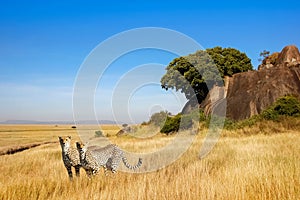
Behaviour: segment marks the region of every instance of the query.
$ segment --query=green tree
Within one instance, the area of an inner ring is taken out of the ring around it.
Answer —
[[[167,69],[167,73],[163,76],[161,80],[161,87],[167,90],[170,88],[171,89],[176,89],[176,91],[180,91],[180,92],[184,93],[187,99],[191,99],[196,95],[197,99],[199,99],[203,100],[204,98],[207,94],[209,90],[203,78],[195,66],[194,66],[189,62],[187,58],[183,57],[178,57],[180,58],[176,58],[168,65]]]
[[[262,57],[257,60],[261,62],[262,61],[270,55],[270,51],[264,50],[260,53],[260,57]]]
[[[161,79],[161,87],[167,90],[170,89],[175,89],[185,94],[186,98],[190,100],[196,97],[199,104],[204,100],[208,93],[210,88],[214,85],[222,85],[224,76],[231,76],[236,73],[247,71],[253,69],[253,67],[250,60],[245,53],[243,53],[236,49],[232,48],[227,48],[215,47],[205,50],[200,50],[194,53],[184,57],[175,58],[166,68],[167,72]]]
[[[222,78],[224,78],[224,76],[231,76],[236,73],[244,72],[249,70],[253,70],[253,67],[251,63],[251,59],[244,53],[243,53],[236,49],[232,48],[231,48],[214,47],[206,50],[213,60],[216,66],[219,71]]]

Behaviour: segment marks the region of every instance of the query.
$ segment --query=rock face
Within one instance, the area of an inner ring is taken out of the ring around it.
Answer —
[[[293,45],[292,45],[284,48],[278,56],[277,60],[276,58],[275,66],[282,65],[289,67],[298,66],[299,66],[300,62],[300,55],[299,51],[297,47]]]
[[[219,116],[225,116],[226,112],[227,103],[226,95],[227,97],[228,85],[228,78],[230,77],[226,77],[225,84],[225,86],[223,87],[218,86],[214,86],[210,91],[208,95],[205,100],[201,103],[200,108],[202,108],[204,111],[205,115],[211,114],[212,113]]]
[[[268,69],[274,67],[275,63],[278,58],[279,54],[279,52],[276,52],[271,55],[267,57],[263,60],[261,65],[258,66],[258,70],[264,69]]]
[[[217,88],[212,89],[206,99],[202,103],[200,107],[204,108],[205,113],[211,113],[211,109],[216,109],[220,102],[226,98],[227,101],[226,116],[234,120],[238,120],[245,119],[260,113],[275,102],[279,98],[286,95],[292,95],[296,97],[300,100],[300,54],[298,48],[295,46],[286,46],[281,52],[276,55],[276,59],[273,60],[273,64],[265,62],[260,67],[258,71],[251,71],[235,74],[225,80],[225,88]],[[224,109],[222,105],[220,109]]]
[[[279,98],[286,95],[292,95],[298,97],[300,100],[300,67],[296,68],[292,68],[288,69],[284,68],[276,68],[237,74],[229,79],[229,85],[227,97],[227,117],[236,120],[244,119],[260,113],[265,109],[271,105]]]
[[[295,66],[300,65],[300,55],[299,51],[297,47],[293,45],[289,45],[291,46],[287,46],[279,53],[280,52],[276,52],[267,57],[263,60],[261,66],[260,64],[258,68],[259,70],[263,69],[267,69],[275,67],[291,67]]]

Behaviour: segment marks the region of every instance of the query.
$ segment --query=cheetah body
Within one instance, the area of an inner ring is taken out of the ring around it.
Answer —
[[[67,137],[59,137],[59,141],[61,146],[62,152],[62,158],[64,165],[66,168],[70,179],[74,178],[73,177],[72,171],[72,167],[74,167],[75,168],[76,176],[79,176],[80,174],[80,169],[81,165],[80,160],[79,153],[76,148],[72,147],[71,144],[71,137],[69,136],[65,136]]]
[[[81,161],[81,165],[87,170],[89,170],[91,174],[97,174],[101,167],[103,167],[106,173],[108,168],[112,173],[116,173],[117,170],[119,166],[120,161],[122,160],[125,166],[130,169],[134,170],[140,167],[142,163],[142,159],[140,158],[137,164],[138,165],[132,166],[128,163],[123,151],[116,145],[114,144],[110,144],[102,148],[100,148],[88,149],[85,144],[79,143],[77,141],[77,148],[79,152]]]

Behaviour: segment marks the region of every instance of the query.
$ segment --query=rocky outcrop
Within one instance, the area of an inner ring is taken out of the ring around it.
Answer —
[[[275,66],[291,67],[298,66],[299,66],[300,62],[300,55],[299,51],[297,47],[293,45],[292,45],[284,48],[278,56],[277,60],[276,58]]]
[[[206,98],[205,99],[200,105],[200,108],[204,110],[205,115],[210,115],[208,114],[212,113],[219,116],[225,116],[226,112],[227,100],[226,98],[228,89],[228,83],[229,77],[225,77],[225,86],[223,87],[218,86],[214,86],[210,91]]]
[[[235,74],[225,80],[225,87],[221,88],[216,87],[212,89],[206,99],[202,103],[200,107],[204,108],[205,113],[211,113],[213,109],[220,109],[224,109],[224,105],[220,107],[220,102],[224,103],[225,97],[227,101],[226,116],[234,120],[239,120],[247,118],[260,113],[275,102],[279,98],[286,95],[292,95],[296,97],[300,100],[300,54],[298,48],[294,46],[287,46],[279,53],[274,56],[275,60],[271,62],[264,61],[258,71],[251,71]]]
[[[261,65],[258,66],[258,70],[265,69],[273,68],[275,64],[277,59],[278,59],[279,53],[280,52],[276,52],[267,57],[263,60]]]
[[[296,68],[278,68],[268,69],[237,74],[229,79],[229,85],[227,97],[227,117],[236,120],[244,119],[260,113],[265,109],[271,105],[279,98],[286,95],[292,95],[298,97],[300,100],[300,67]]]
[[[276,52],[267,57],[263,60],[261,65],[259,65],[258,70],[267,69],[275,67],[292,67],[299,66],[300,64],[300,55],[299,51],[297,47],[293,45],[289,45],[291,46],[287,46],[279,53],[280,52]]]

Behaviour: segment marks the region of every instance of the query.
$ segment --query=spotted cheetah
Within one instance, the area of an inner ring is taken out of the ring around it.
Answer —
[[[110,144],[102,148],[100,148],[88,149],[87,146],[82,143],[78,142],[77,141],[76,145],[80,155],[81,164],[83,168],[89,171],[88,175],[94,175],[98,173],[101,167],[103,167],[105,171],[105,175],[107,171],[108,168],[112,173],[116,173],[120,162],[122,158],[122,160],[125,166],[130,169],[134,170],[138,168],[142,165],[142,160],[143,159],[139,158],[138,162],[135,166],[131,166],[128,162],[126,157],[125,157],[124,153],[118,146],[114,144]]]
[[[62,150],[62,157],[64,164],[65,168],[66,167],[70,180],[74,179],[73,178],[72,171],[72,166],[75,168],[76,176],[80,176],[80,169],[81,165],[80,160],[79,153],[76,148],[72,147],[71,144],[71,136],[65,136],[63,137],[59,136],[59,140]]]

